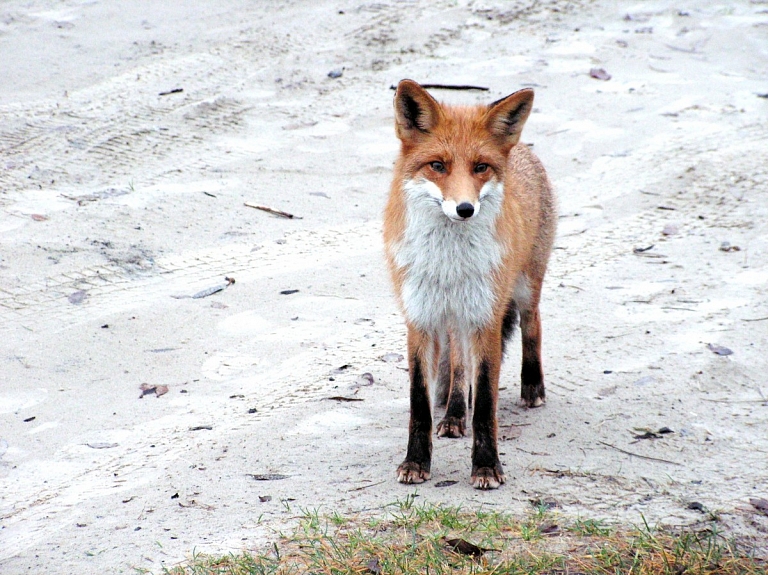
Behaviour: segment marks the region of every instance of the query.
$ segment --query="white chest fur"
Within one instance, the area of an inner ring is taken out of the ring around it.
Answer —
[[[453,221],[443,214],[435,185],[429,181],[406,182],[404,189],[407,196],[406,229],[402,240],[392,248],[396,265],[405,271],[401,295],[406,317],[418,329],[435,333],[449,329],[467,333],[483,327],[491,321],[496,301],[493,276],[502,261],[502,249],[496,238],[496,223],[503,196],[503,185],[490,182],[483,187],[476,216],[466,221]]]

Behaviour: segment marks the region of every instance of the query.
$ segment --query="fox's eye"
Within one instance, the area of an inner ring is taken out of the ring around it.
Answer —
[[[438,161],[434,161],[430,163],[430,165],[431,169],[439,173],[445,173],[446,169],[444,163]]]
[[[481,173],[485,173],[489,167],[488,164],[484,163],[477,163],[474,168],[474,172],[479,174]]]

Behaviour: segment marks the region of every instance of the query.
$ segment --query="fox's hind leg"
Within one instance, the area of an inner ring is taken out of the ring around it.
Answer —
[[[453,332],[450,336],[449,370],[448,375],[450,379],[450,389],[445,416],[437,426],[437,436],[442,437],[458,438],[466,435],[466,427],[468,384],[472,377],[471,366],[469,359],[469,339]]]
[[[440,338],[438,368],[435,393],[435,407],[443,408],[447,407],[451,386],[451,362],[450,347],[448,341],[447,335]]]
[[[435,338],[408,326],[408,354],[410,381],[410,415],[408,444],[406,458],[397,470],[398,481],[405,484],[421,483],[430,478],[432,446],[432,418],[429,391],[429,383],[436,374]]]
[[[522,340],[521,400],[529,407],[539,407],[545,402],[546,398],[541,358],[541,345],[542,331],[539,310],[539,304],[541,289],[541,279],[532,283],[529,294],[525,301],[517,301],[520,308],[520,320]]]
[[[513,297],[508,303],[502,324],[502,351],[504,355],[506,353],[508,342],[512,339],[518,322],[519,312],[517,304]]]

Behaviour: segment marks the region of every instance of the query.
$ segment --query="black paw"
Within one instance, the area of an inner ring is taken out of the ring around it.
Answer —
[[[464,418],[450,417],[445,417],[437,426],[437,433],[438,437],[458,438],[466,436],[466,427]]]
[[[546,401],[546,396],[543,382],[533,385],[522,385],[521,396],[521,401],[526,407],[533,408],[542,406]]]
[[[505,477],[502,470],[501,464],[497,463],[494,467],[481,467],[473,470],[470,483],[474,488],[482,490],[489,490],[498,488],[501,484],[505,483]]]
[[[397,468],[397,478],[400,483],[409,484],[415,484],[422,483],[430,478],[430,473],[429,466],[420,464],[415,462],[405,461]]]

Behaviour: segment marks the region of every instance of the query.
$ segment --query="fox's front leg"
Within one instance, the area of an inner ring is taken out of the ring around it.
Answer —
[[[495,489],[505,482],[502,466],[498,456],[497,437],[497,421],[496,417],[499,379],[502,355],[501,328],[487,331],[479,339],[475,356],[478,360],[477,377],[475,384],[475,400],[472,425],[473,429],[472,464],[471,484],[477,489]]]
[[[432,418],[429,391],[429,379],[435,370],[434,362],[435,346],[435,339],[408,326],[408,350],[410,381],[410,412],[409,435],[406,458],[397,470],[398,481],[406,484],[421,483],[430,478],[432,446]]]

